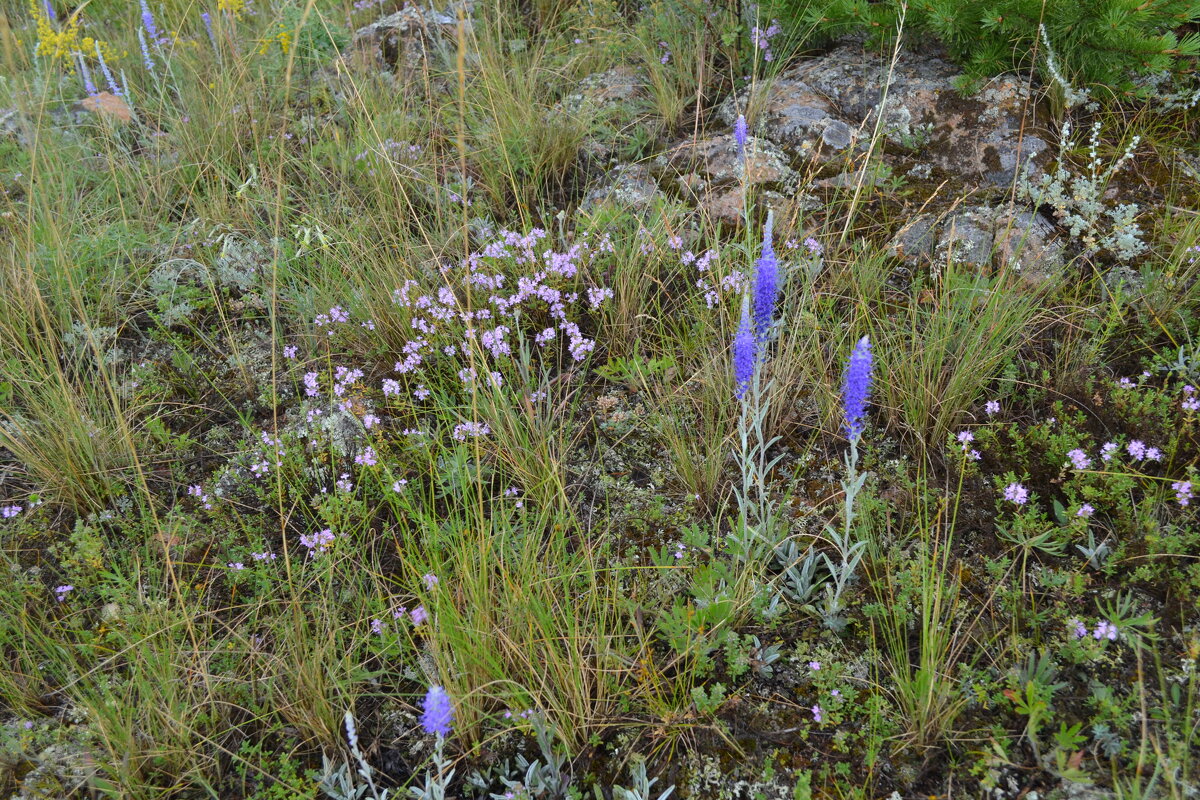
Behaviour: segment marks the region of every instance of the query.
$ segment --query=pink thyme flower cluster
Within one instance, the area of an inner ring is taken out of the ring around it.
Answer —
[[[187,491],[188,495],[196,498],[202,507],[206,510],[211,510],[213,507],[211,503],[209,495],[203,492],[202,486],[199,483],[188,487]]]
[[[1021,483],[1013,482],[1008,485],[1004,491],[1004,498],[1018,505],[1025,505],[1028,501],[1028,491]]]
[[[1181,402],[1181,408],[1185,411],[1192,413],[1200,410],[1200,397],[1197,396],[1195,387],[1189,385],[1182,386],[1182,393],[1184,396]]]
[[[1119,637],[1118,627],[1110,621],[1101,619],[1090,632],[1090,637],[1098,641],[1116,641]],[[1086,624],[1077,618],[1073,618],[1067,622],[1070,632],[1075,639],[1082,639],[1089,636],[1089,630]]]
[[[309,557],[318,555],[327,551],[337,537],[330,529],[325,529],[315,533],[300,536],[300,543],[309,550]]]
[[[956,436],[956,440],[963,452],[969,459],[979,461],[982,457],[978,450],[970,447],[971,443],[973,443],[975,438],[972,432],[968,431],[961,431]]]
[[[505,230],[480,250],[469,255],[457,266],[442,266],[449,284],[429,293],[421,293],[419,282],[410,279],[392,293],[393,304],[409,312],[408,326],[417,334],[403,345],[394,369],[400,375],[420,376],[427,362],[441,354],[451,357],[477,352],[498,366],[511,359],[515,348],[514,335],[516,320],[550,319],[552,326],[541,328],[534,341],[542,349],[559,339],[574,361],[581,361],[595,348],[595,342],[585,336],[571,312],[586,303],[586,310],[598,311],[613,292],[606,287],[590,286],[575,290],[580,272],[605,255],[616,251],[608,235],[594,239],[586,235],[561,252],[541,246],[548,232],[537,228],[524,235]],[[401,395],[401,382],[388,377],[382,385],[385,396]],[[503,382],[498,368],[486,373],[494,386]],[[417,384],[417,399],[429,396],[423,384]],[[473,368],[469,368],[463,383],[476,378]],[[517,270],[527,273],[512,277]]]

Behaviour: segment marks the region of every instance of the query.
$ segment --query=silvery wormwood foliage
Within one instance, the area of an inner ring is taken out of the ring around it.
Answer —
[[[1142,240],[1142,230],[1135,220],[1140,208],[1135,204],[1118,204],[1109,208],[1102,197],[1111,179],[1122,166],[1131,160],[1141,139],[1134,135],[1120,157],[1103,169],[1098,153],[1100,123],[1096,121],[1091,130],[1089,145],[1089,160],[1086,170],[1078,176],[1067,168],[1066,154],[1069,147],[1072,129],[1069,120],[1065,120],[1060,135],[1060,146],[1057,165],[1053,172],[1031,181],[1027,171],[1017,184],[1018,198],[1040,205],[1052,205],[1059,223],[1067,228],[1071,236],[1081,240],[1088,253],[1106,249],[1121,260],[1131,259],[1146,251],[1147,246]]]

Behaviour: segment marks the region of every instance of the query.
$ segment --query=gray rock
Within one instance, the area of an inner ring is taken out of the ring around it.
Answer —
[[[1019,272],[1030,284],[1040,284],[1060,272],[1065,262],[1065,243],[1051,223],[1036,212],[1009,206],[991,207],[977,206],[957,209],[942,215],[932,213],[920,214],[904,225],[893,237],[889,245],[889,253],[910,267],[936,267],[950,261],[978,268],[1008,268]]]
[[[649,168],[643,164],[628,164],[615,166],[599,185],[588,191],[581,205],[581,210],[588,212],[605,203],[612,203],[624,207],[635,209],[647,209],[653,207],[657,202],[664,201],[666,197],[652,177]]]
[[[438,11],[431,7],[426,9],[416,5],[407,5],[402,9],[356,31],[345,55],[350,60],[380,69],[391,70],[407,75],[420,72],[425,66],[430,50],[442,43],[453,43],[457,36],[459,9],[461,8],[467,34],[471,29],[471,1],[449,3],[445,11]]]
[[[638,70],[629,66],[619,66],[602,72],[594,73],[583,78],[575,90],[563,97],[555,107],[557,111],[571,117],[578,117],[592,131],[582,144],[583,151],[601,160],[614,158],[624,137],[621,132],[643,112],[650,98],[645,76]]]
[[[719,116],[730,125],[742,109],[756,133],[781,145],[793,156],[828,163],[872,134],[882,112],[882,131],[891,151],[921,152],[924,161],[954,177],[999,186],[1009,186],[1030,159],[1042,167],[1052,155],[1046,141],[1030,132],[1034,106],[1027,84],[1016,76],[999,76],[971,97],[964,97],[956,88],[961,72],[933,51],[902,51],[893,70],[887,60],[853,42],[840,45],[823,56],[798,62],[752,98],[745,90],[730,98],[720,107]]]
[[[765,92],[750,104],[748,90],[744,90],[726,100],[719,109],[719,117],[732,126],[739,113],[743,113],[749,104],[751,108],[749,118],[753,119],[755,133],[783,147],[795,157],[816,159],[826,161],[839,157],[840,153],[853,144],[856,138],[856,130],[837,116],[837,108],[829,99],[803,81],[785,75],[772,82]]]
[[[764,139],[749,136],[744,164],[739,160],[733,136],[718,136],[700,140],[684,140],[656,158],[649,168],[660,184],[675,191],[715,219],[736,223],[742,218],[744,187],[753,187],[758,197],[764,200],[771,198],[777,204],[785,197],[794,193],[798,177],[788,164],[787,157],[779,147]]]

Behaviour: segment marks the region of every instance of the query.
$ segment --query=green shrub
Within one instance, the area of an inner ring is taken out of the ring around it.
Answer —
[[[1125,92],[1133,89],[1135,75],[1187,72],[1200,52],[1200,34],[1185,32],[1182,27],[1200,20],[1200,2],[1192,0],[1001,0],[983,3],[974,0],[909,0],[904,22],[905,33],[913,42],[932,35],[944,43],[952,57],[963,65],[968,79],[974,81],[1022,67],[1028,68],[1036,51],[1038,68],[1050,77],[1038,26],[1043,23],[1060,70],[1067,79],[1086,85],[1103,84]],[[884,36],[894,35],[901,16],[902,0],[781,0],[777,14],[796,29],[809,30],[818,41],[862,30]]]

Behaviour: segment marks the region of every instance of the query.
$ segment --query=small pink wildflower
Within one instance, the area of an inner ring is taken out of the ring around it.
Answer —
[[[1076,470],[1087,470],[1091,465],[1091,460],[1082,449],[1077,448],[1067,452],[1067,457],[1070,461]]]
[[[1020,483],[1015,482],[1009,484],[1004,491],[1004,498],[1018,505],[1025,505],[1028,501],[1028,490]]]

